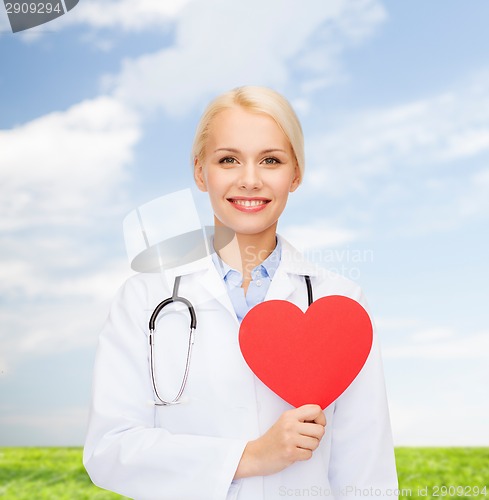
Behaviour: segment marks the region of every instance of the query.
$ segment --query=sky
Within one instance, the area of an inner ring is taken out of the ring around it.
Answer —
[[[366,293],[381,343],[395,445],[489,446],[489,328],[488,324],[489,188],[489,3],[483,0],[466,3],[455,0],[392,2],[377,0],[259,0],[104,0],[82,0],[71,12],[47,24],[21,33],[11,33],[4,7],[0,5],[0,445],[82,445],[86,428],[97,337],[118,287],[132,274],[125,251],[121,222],[128,212],[160,195],[191,187],[204,224],[213,222],[209,202],[194,186],[190,163],[190,148],[199,115],[212,97],[237,85],[268,85],[287,96],[301,118],[306,140],[306,170],[303,185],[291,196],[278,231],[320,264],[358,281]]]

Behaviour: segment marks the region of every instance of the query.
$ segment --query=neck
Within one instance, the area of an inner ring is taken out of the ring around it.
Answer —
[[[276,246],[276,224],[261,233],[255,234],[234,234],[230,229],[223,226],[216,219],[214,242],[214,246],[220,258],[230,266],[235,269],[239,270],[242,274],[244,283],[249,282],[251,278],[251,273],[254,268],[261,263],[272,253]]]

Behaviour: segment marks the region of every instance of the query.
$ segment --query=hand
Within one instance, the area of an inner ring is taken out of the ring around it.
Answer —
[[[234,478],[238,479],[244,477],[269,475],[280,471],[297,461],[303,461],[311,458],[313,452],[318,446],[325,432],[326,418],[320,406],[309,404],[284,412],[277,421],[266,433],[256,440],[248,442],[243,453]]]

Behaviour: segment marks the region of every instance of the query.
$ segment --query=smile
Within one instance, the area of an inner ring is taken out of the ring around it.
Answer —
[[[268,202],[264,200],[232,200],[233,203],[244,206],[249,207],[251,207],[265,204]]]
[[[247,199],[245,198],[229,198],[228,201],[237,209],[241,211],[248,212],[256,212],[261,210],[265,208],[266,206],[271,200],[260,198]]]

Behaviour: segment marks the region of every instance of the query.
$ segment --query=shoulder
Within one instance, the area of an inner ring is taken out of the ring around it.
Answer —
[[[174,283],[177,276],[185,276],[185,280],[190,279],[190,283],[194,283],[193,279],[206,274],[206,272],[215,268],[211,256],[205,258],[196,260],[181,266],[162,270],[158,272],[148,272],[135,274],[128,278],[121,286],[118,293],[118,298],[123,297],[139,304],[144,303],[148,304],[148,307],[154,307],[154,302],[159,303],[164,298],[172,295]]]
[[[168,296],[170,294],[170,289],[164,274],[160,273],[137,273],[126,279],[124,283],[120,286],[115,298],[116,301],[130,302],[133,305],[140,305],[146,308],[146,304],[150,304],[154,301],[154,297]]]

